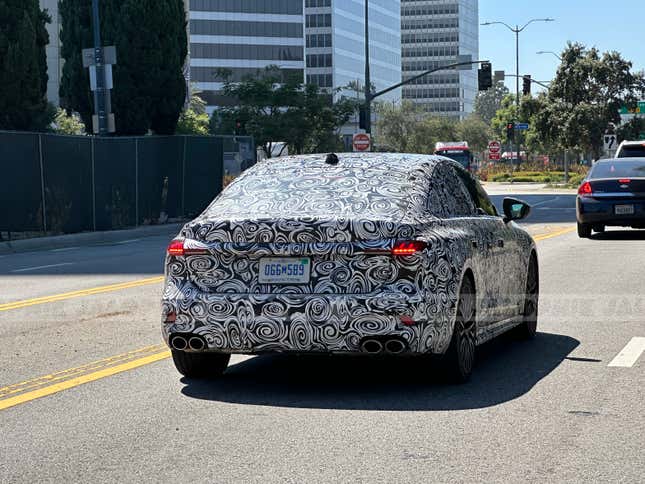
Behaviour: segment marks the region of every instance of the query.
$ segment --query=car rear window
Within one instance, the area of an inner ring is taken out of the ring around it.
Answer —
[[[630,145],[628,146],[623,146],[618,154],[618,158],[645,157],[645,145]]]
[[[609,178],[632,178],[645,177],[645,159],[641,160],[635,161],[619,160],[621,161],[604,161],[596,163],[593,168],[591,173],[590,178],[594,179]]]
[[[362,216],[367,218],[374,217],[379,219],[400,220],[409,207],[409,192],[412,188],[412,183],[408,172],[391,167],[383,168],[373,168],[338,166],[334,167],[326,166],[322,169],[317,167],[300,167],[291,168],[284,164],[272,166],[268,163],[264,166],[259,166],[232,184],[214,202],[212,208],[216,210],[220,216],[237,217],[241,216],[266,217],[270,218],[295,216],[328,217],[343,217]]]

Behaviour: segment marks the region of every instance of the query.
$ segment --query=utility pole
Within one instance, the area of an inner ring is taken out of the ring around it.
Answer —
[[[370,62],[369,28],[369,0],[365,0],[365,13],[364,17],[365,29],[365,103],[365,129],[366,133],[371,135],[371,93]]]
[[[106,83],[104,57],[103,48],[101,42],[100,27],[99,4],[99,0],[92,0],[92,9],[94,48],[94,59],[96,67],[96,79],[97,85],[94,94],[95,111],[98,118],[98,132],[99,136],[106,136],[108,133],[108,114],[109,108],[106,93]]]
[[[521,164],[521,146],[520,131],[518,128],[519,119],[520,115],[520,102],[519,79],[519,36],[520,30],[518,25],[516,25],[515,33],[516,35],[516,104],[515,129],[515,136],[517,143],[518,164]],[[511,165],[511,167],[511,173],[513,170]]]

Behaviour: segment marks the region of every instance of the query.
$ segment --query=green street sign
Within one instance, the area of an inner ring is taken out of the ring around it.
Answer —
[[[625,105],[620,108],[620,114],[645,114],[645,101],[640,101],[635,108],[628,109]]]

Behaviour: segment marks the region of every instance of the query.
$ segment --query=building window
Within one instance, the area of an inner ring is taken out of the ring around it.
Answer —
[[[332,47],[332,38],[331,34],[312,34],[306,36],[306,46],[309,48]]]
[[[324,67],[332,67],[332,54],[312,54],[306,56],[306,66],[311,68]]]
[[[306,17],[306,28],[325,27],[331,27],[331,14],[307,14]]]

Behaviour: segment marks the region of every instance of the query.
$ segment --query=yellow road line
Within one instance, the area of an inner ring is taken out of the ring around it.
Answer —
[[[544,234],[537,235],[533,237],[535,241],[539,241],[548,239],[556,237],[570,233],[575,231],[577,227],[568,227],[568,228]]]
[[[0,388],[0,399],[7,397],[9,395],[22,392],[73,377],[101,369],[145,356],[163,351],[166,347],[161,344],[146,347],[93,362],[77,367],[64,370],[54,373]]]
[[[128,362],[113,366],[57,383],[50,385],[12,397],[0,400],[0,410],[4,410],[33,400],[47,396],[75,387],[94,381],[124,372],[168,358],[170,354],[169,350],[164,350],[145,357],[136,359]]]
[[[0,312],[38,305],[66,300],[81,297],[111,292],[137,287],[163,282],[163,276],[149,278],[128,282],[114,284],[76,291],[48,296],[0,304]]]

